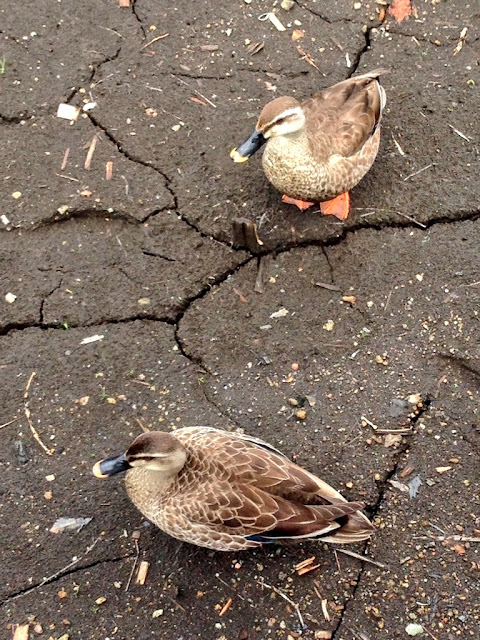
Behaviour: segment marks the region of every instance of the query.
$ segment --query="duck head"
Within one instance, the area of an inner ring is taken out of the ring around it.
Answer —
[[[158,471],[168,476],[177,474],[183,467],[186,461],[187,455],[183,446],[173,435],[163,432],[153,431],[142,434],[135,439],[125,453],[98,461],[94,466],[92,470],[93,475],[98,478],[105,478],[120,472],[126,471],[133,468],[142,468],[151,471]]]
[[[305,127],[305,115],[300,104],[295,98],[289,97],[279,97],[270,102],[263,108],[254,131],[246,141],[231,151],[230,156],[237,163],[246,161],[250,157],[271,138],[279,136],[287,136],[297,132]]]

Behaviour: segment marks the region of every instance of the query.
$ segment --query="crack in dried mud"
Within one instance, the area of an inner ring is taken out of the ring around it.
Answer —
[[[412,435],[406,438],[393,457],[391,467],[384,473],[384,477],[377,483],[378,493],[377,499],[368,511],[372,520],[376,517],[385,499],[389,487],[388,482],[397,472],[402,459],[407,452],[412,448],[416,434],[415,430],[415,426],[422,416],[424,416],[430,409],[432,402],[430,395],[427,393],[422,401],[423,406],[416,416],[410,420],[410,424],[412,431]],[[331,640],[336,640],[337,635],[341,628],[350,603],[354,601],[364,573],[367,567],[363,562],[355,579],[355,584],[350,595],[345,601],[344,606],[337,624],[333,630]],[[364,545],[362,552],[364,555],[368,550],[370,541],[367,541]],[[339,635],[337,640],[342,640]]]
[[[100,559],[89,564],[61,571],[50,579],[44,580],[32,586],[20,590],[11,594],[2,601],[0,603],[0,608],[10,602],[26,595],[38,589],[56,582],[68,576],[88,570],[100,565],[108,563],[115,563],[134,556],[134,552],[117,557]]]
[[[153,170],[157,172],[163,179],[165,187],[173,199],[173,206],[156,210],[151,214],[146,217],[143,221],[144,222],[157,213],[166,210],[173,210],[179,219],[202,237],[206,239],[211,240],[220,244],[225,247],[232,248],[230,244],[204,232],[187,218],[181,211],[178,204],[178,199],[172,184],[172,180],[170,176],[157,166],[150,162],[141,159],[128,152],[105,125],[101,124],[89,111],[87,115],[95,127],[99,128],[116,147],[119,152],[130,161]]]

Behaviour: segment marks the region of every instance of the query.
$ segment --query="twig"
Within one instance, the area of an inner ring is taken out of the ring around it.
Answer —
[[[437,163],[432,163],[424,167],[419,170],[408,175],[404,178],[404,181],[406,181],[410,179],[410,178],[419,174],[435,165]]]
[[[146,427],[145,426],[140,419],[141,418],[135,417],[135,419],[138,423],[144,433],[148,433],[150,430]],[[135,381],[140,383],[142,381]]]
[[[5,423],[1,425],[0,424],[0,429],[1,429],[19,420],[21,418],[17,417]]]
[[[407,219],[420,227],[424,229],[427,229],[427,226],[422,223],[419,222],[414,218],[408,215],[401,212],[397,211],[397,214]]]
[[[25,389],[24,396],[24,410],[26,418],[34,438],[46,453],[48,455],[52,455],[54,451],[53,449],[49,449],[45,446],[32,422],[31,418],[31,414],[30,410],[28,406],[29,402],[29,389],[36,372],[34,371],[30,376]]]
[[[278,594],[292,606],[293,606],[298,616],[301,626],[302,630],[305,629],[305,626],[303,618],[299,608],[299,605],[293,601],[283,592],[276,587],[268,584],[262,580],[255,580],[258,584],[272,590]]]
[[[36,589],[45,585],[53,581],[60,576],[66,571],[80,562],[85,556],[91,552],[98,542],[103,536],[99,536],[86,550],[84,554],[80,557],[73,561],[68,564],[54,574],[48,577],[43,579],[38,585],[34,586],[27,590],[12,597],[11,600],[13,600],[24,596]]]
[[[193,89],[194,92],[209,103],[213,108],[217,108],[218,107],[214,103],[201,93],[195,89]],[[176,78],[177,80],[192,90],[188,83],[177,77]]]
[[[320,282],[314,282],[313,284],[318,287],[333,291],[339,291],[341,290],[339,286],[332,284]]]
[[[374,565],[379,567],[380,568],[385,569],[386,567],[387,566],[383,564],[375,561],[365,556],[363,556],[359,554],[352,551],[339,548],[335,550],[337,551],[355,558],[360,560]]]
[[[438,638],[431,633],[425,626],[423,623],[422,626],[424,630],[433,640],[438,640]]]
[[[55,175],[64,179],[70,180],[76,182],[80,182],[80,180],[70,176],[66,175],[64,175],[54,172]]]
[[[165,33],[165,34],[158,36],[154,38],[150,41],[143,45],[140,49],[140,52],[154,43],[169,36],[169,33]]]
[[[393,290],[390,290],[389,294],[388,294],[386,303],[384,309],[384,313],[386,313],[388,306],[389,305]]]
[[[86,158],[84,165],[85,170],[90,170],[91,166],[91,163],[96,146],[98,141],[98,137],[96,133],[94,135],[89,146]]]
[[[264,293],[264,277],[266,257],[261,257],[259,260],[257,275],[254,288],[255,292],[262,294]]]
[[[64,155],[62,161],[60,170],[63,171],[66,167],[68,158],[70,151],[70,147],[69,147],[65,149]]]
[[[133,575],[135,571],[139,557],[140,551],[137,538],[134,539],[134,540],[136,551],[136,555],[135,557],[133,566],[128,579],[127,584],[125,588],[125,592],[128,591],[130,585],[132,580]]]
[[[342,573],[342,572],[338,557],[337,549],[333,549],[337,566],[340,576],[344,575]]]
[[[361,416],[361,420],[363,421],[375,430],[379,429],[378,428],[378,426],[373,423],[364,416]]]
[[[470,142],[470,138],[469,138],[464,134],[460,131],[451,125],[449,123],[448,125],[458,136],[462,138],[468,142]]]

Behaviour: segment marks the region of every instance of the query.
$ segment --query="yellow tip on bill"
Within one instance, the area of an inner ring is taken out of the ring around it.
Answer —
[[[237,148],[235,148],[230,152],[230,156],[234,161],[236,163],[240,163],[244,162],[248,160],[248,156],[243,156],[238,152]]]
[[[104,479],[108,477],[108,475],[102,473],[100,467],[102,460],[98,461],[97,461],[93,467],[92,471],[93,475],[97,478]]]

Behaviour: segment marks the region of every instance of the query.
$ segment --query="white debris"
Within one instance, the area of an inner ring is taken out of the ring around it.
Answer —
[[[286,308],[282,307],[277,311],[271,314],[270,317],[271,318],[278,318],[285,317],[289,312]]]
[[[5,295],[5,299],[7,303],[12,304],[17,298],[18,297],[14,294],[10,292]]]
[[[97,334],[90,337],[85,338],[81,341],[80,345],[89,344],[98,341],[103,340],[104,336],[103,334],[101,335],[100,335]]]
[[[55,534],[60,533],[64,531],[73,531],[77,533],[93,519],[91,518],[82,518],[62,517],[57,519],[49,531]]]
[[[76,121],[80,112],[80,108],[74,106],[69,104],[64,103],[60,103],[57,110],[57,117],[72,121]]]

